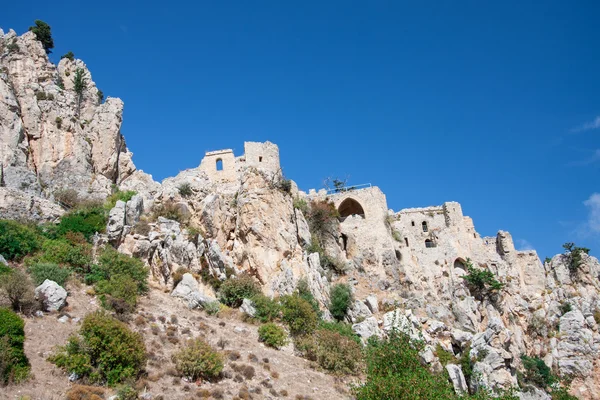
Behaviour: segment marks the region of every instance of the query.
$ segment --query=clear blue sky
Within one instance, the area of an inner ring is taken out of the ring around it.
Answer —
[[[500,2],[462,1],[389,2],[321,1],[203,1],[193,2],[65,1],[33,1],[6,1],[0,14],[0,27],[23,33],[37,18],[51,24],[56,46],[52,60],[71,50],[88,65],[97,84],[107,95],[123,98],[125,105],[123,131],[137,166],[159,180],[198,165],[205,151],[231,147],[240,156],[244,141],[272,141],[279,145],[284,172],[304,189],[320,187],[327,176],[350,176],[350,183],[370,182],[382,188],[393,210],[459,201],[482,235],[494,235],[498,229],[510,230],[518,247],[533,246],[542,258],[560,252],[562,243],[569,241],[592,248],[592,255],[600,248],[600,197],[590,197],[600,190],[600,96],[600,1],[504,1]]]

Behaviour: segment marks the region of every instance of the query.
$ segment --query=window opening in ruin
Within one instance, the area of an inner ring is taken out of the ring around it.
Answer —
[[[428,228],[427,223],[428,222],[424,221],[423,220],[422,225],[423,232],[428,232]]]
[[[406,246],[408,247],[409,245],[408,237],[407,239],[406,237],[404,238]]]
[[[348,238],[345,234],[342,234],[341,237],[343,245],[343,250],[345,251],[347,250]]]
[[[395,254],[398,261],[402,261],[401,260],[402,257],[400,252],[399,250],[395,250]]]
[[[341,221],[344,221],[348,217],[352,215],[358,215],[365,219],[365,214],[364,210],[360,204],[355,200],[351,198],[347,198],[341,203],[338,209],[340,216]]]
[[[415,226],[415,222],[413,221],[411,221],[412,226],[414,227]]]
[[[223,169],[223,163],[222,158],[221,160],[220,158],[216,160],[216,170],[218,171],[222,171]]]
[[[476,233],[473,234],[474,238],[478,238],[477,237]]]
[[[426,249],[427,248],[432,248],[436,247],[436,246],[435,242],[430,239],[426,239],[425,242]]]
[[[454,263],[454,268],[460,268],[466,271],[466,266],[462,259],[458,258],[457,258]]]
[[[263,158],[262,156],[259,156],[259,162],[262,162]]]

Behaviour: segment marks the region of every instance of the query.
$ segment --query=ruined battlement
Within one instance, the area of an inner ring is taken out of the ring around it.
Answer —
[[[244,142],[244,155],[236,157],[232,149],[224,149],[206,152],[201,162],[199,167],[201,171],[205,172],[210,180],[216,182],[233,182],[238,180],[239,174],[244,168],[253,167],[266,172],[277,173],[281,170],[280,166],[279,151],[278,146],[268,141],[266,142]]]

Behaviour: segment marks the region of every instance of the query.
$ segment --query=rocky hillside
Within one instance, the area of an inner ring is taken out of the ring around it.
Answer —
[[[371,354],[370,337],[391,341],[400,330],[418,346],[418,363],[449,397],[513,392],[521,399],[567,399],[566,391],[582,399],[600,398],[600,282],[600,263],[585,250],[572,246],[543,264],[535,251],[517,252],[509,232],[501,231],[494,237],[481,237],[458,203],[390,211],[384,194],[376,187],[338,187],[330,191],[303,191],[281,174],[277,145],[247,142],[243,156],[226,149],[207,153],[199,166],[158,183],[134,166],[120,130],[123,104],[118,98],[102,99],[83,61],[65,58],[53,66],[33,31],[20,36],[0,31],[0,145],[3,176],[0,191],[0,218],[59,223],[53,228],[46,225],[32,236],[43,244],[9,257],[11,273],[25,269],[34,279],[36,263],[53,263],[70,274],[68,290],[54,308],[72,307],[67,319],[57,323],[52,316],[66,317],[50,309],[25,318],[25,350],[38,374],[51,374],[47,388],[43,376],[36,376],[33,398],[46,389],[63,396],[67,382],[94,383],[86,374],[61,370],[46,360],[53,347],[48,343],[35,347],[31,337],[41,341],[38,329],[57,329],[56,344],[65,344],[67,334],[76,332],[86,314],[104,306],[138,332],[152,353],[146,366],[145,397],[189,398],[190,378],[174,372],[171,382],[163,370],[184,341],[172,339],[175,331],[186,339],[202,334],[214,348],[222,336],[229,342],[221,347],[227,354],[259,352],[283,369],[281,381],[263,370],[259,380],[236,378],[236,363],[227,363],[224,381],[210,382],[204,394],[218,398],[219,389],[239,398],[277,398],[285,392],[317,398],[379,398],[348,391],[349,384],[369,383],[373,378],[360,362],[349,363],[354,338]],[[279,351],[258,344],[258,322],[274,321],[285,328],[291,344]],[[347,358],[337,364],[317,354],[333,342],[348,344],[337,350]],[[299,326],[285,313],[302,309],[305,302],[316,321]],[[45,280],[38,292],[64,293]],[[81,258],[58,256],[63,245]],[[87,83],[82,91],[74,87],[76,73]],[[294,373],[308,381],[304,385],[294,382]],[[147,267],[149,284],[139,274]],[[22,387],[9,392],[15,399]],[[104,201],[104,208],[88,201]],[[111,268],[124,265],[118,275]],[[166,323],[165,314],[177,317]],[[310,367],[300,356],[314,361]]]
[[[133,187],[142,181],[152,187],[152,178],[137,169],[132,161],[132,154],[127,148],[120,130],[122,122],[123,102],[117,98],[104,99],[93,80],[90,72],[82,60],[63,58],[57,66],[51,63],[42,45],[32,31],[19,36],[12,30],[6,34],[0,29],[0,160],[3,170],[3,187],[17,189],[31,195],[52,199],[62,191],[69,189],[76,191],[81,199],[91,198],[102,199],[110,194],[112,185],[129,185]],[[75,89],[75,75],[80,72],[84,86],[79,94]]]

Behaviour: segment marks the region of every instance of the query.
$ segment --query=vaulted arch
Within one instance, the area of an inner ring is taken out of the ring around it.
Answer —
[[[352,198],[347,198],[341,202],[338,208],[339,213],[341,218],[344,219],[352,215],[358,215],[365,219],[365,213],[363,208],[358,201]]]

